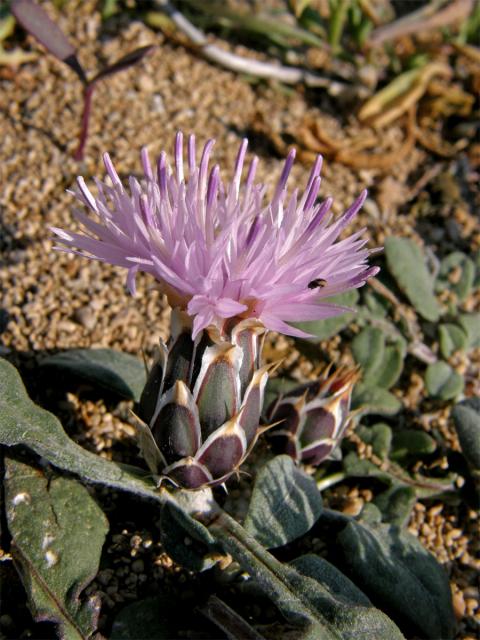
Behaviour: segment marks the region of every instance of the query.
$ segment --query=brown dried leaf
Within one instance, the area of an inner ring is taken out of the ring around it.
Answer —
[[[432,78],[439,75],[443,77],[450,78],[452,74],[451,66],[438,62],[432,62],[420,69],[405,72],[399,76],[365,103],[358,114],[360,121],[369,123],[376,128],[383,127],[390,124],[416,105],[425,93]]]

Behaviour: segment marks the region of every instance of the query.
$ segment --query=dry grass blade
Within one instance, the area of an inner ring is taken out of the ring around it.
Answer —
[[[5,50],[0,46],[0,65],[6,65],[14,67],[37,59],[38,55],[33,52],[26,52],[18,48],[11,50]]]
[[[378,28],[371,34],[368,44],[371,47],[378,46],[386,42],[402,37],[416,33],[425,32],[444,27],[460,22],[470,15],[474,5],[473,0],[456,0],[440,11],[436,10],[445,2],[435,2],[392,23]]]
[[[396,78],[364,104],[358,115],[360,121],[367,122],[377,128],[383,127],[392,123],[417,104],[426,91],[432,78],[438,75],[449,79],[452,74],[451,66],[438,62],[432,62],[420,69],[405,72]]]
[[[480,48],[468,44],[452,43],[453,48],[459,53],[463,55],[476,63],[480,64]]]
[[[326,133],[319,122],[313,119],[309,119],[285,132],[294,137],[294,143],[286,143],[280,132],[274,132],[266,121],[259,114],[254,124],[254,129],[268,138],[278,153],[285,156],[294,147],[297,151],[299,160],[306,164],[311,164],[319,153],[326,158],[356,169],[378,169],[382,171],[387,171],[400,162],[411,152],[416,140],[413,109],[406,120],[406,134],[402,143],[393,149],[385,152],[368,152],[369,149],[377,149],[381,145],[378,135],[368,129],[364,129],[359,136],[350,139],[338,140]]]

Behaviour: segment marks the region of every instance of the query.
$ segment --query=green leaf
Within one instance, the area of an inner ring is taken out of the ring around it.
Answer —
[[[475,264],[475,270],[474,287],[480,287],[480,249],[477,249],[473,256],[472,256],[474,264]],[[480,15],[480,10],[479,12],[479,17]]]
[[[75,474],[89,481],[110,486],[120,490],[128,491],[146,498],[152,499],[163,503],[165,499],[157,489],[154,480],[141,469],[118,464],[100,457],[87,451],[72,441],[64,431],[61,424],[54,415],[34,404],[27,394],[17,370],[4,359],[0,358],[0,432],[0,444],[7,446],[24,445],[57,467]]]
[[[49,480],[43,472],[13,458],[7,457],[5,481],[7,523],[12,539],[13,556],[18,564],[33,614],[37,620],[49,620],[57,623],[61,631],[61,637],[67,640],[83,640],[95,633],[101,603],[95,596],[80,600],[81,593],[97,573],[103,544],[108,530],[108,523],[103,513],[85,488],[74,479],[58,477]]]
[[[394,433],[393,438],[390,457],[393,460],[402,460],[410,456],[421,456],[433,453],[437,449],[436,441],[425,432],[417,429],[406,429]]]
[[[363,292],[363,299],[366,307],[373,318],[378,319],[384,319],[387,315],[388,311],[391,306],[391,303],[371,290],[367,290]]]
[[[398,398],[388,391],[380,387],[370,387],[362,382],[354,386],[352,397],[352,407],[355,409],[360,408],[363,415],[371,414],[386,415],[395,415],[402,407],[402,403]]]
[[[397,479],[385,470],[376,465],[369,460],[359,458],[355,452],[351,451],[343,458],[342,464],[344,471],[348,476],[355,477],[365,477],[369,478],[373,477],[389,484],[396,483]]]
[[[373,375],[374,383],[375,381],[374,372],[379,369],[383,360],[385,347],[385,337],[383,333],[380,329],[373,327],[365,327],[353,340],[351,346],[354,357],[357,363],[360,364],[363,370],[363,379],[365,383],[369,382]]]
[[[403,368],[404,352],[403,344],[398,343],[386,346],[386,335],[382,330],[375,327],[368,326],[357,335],[352,342],[352,351],[356,362],[360,364],[363,370],[363,375],[362,380],[364,385],[370,387],[379,387],[387,389],[391,387],[398,379]]]
[[[377,384],[381,387],[387,389],[391,388],[398,380],[403,370],[404,358],[404,353],[401,345],[398,344],[386,346],[382,364],[377,374]]]
[[[304,587],[309,599],[337,629],[344,640],[376,640],[380,638],[399,639],[403,637],[396,625],[384,613],[373,607],[366,595],[338,569],[326,560],[312,554],[308,554],[294,560],[291,564],[304,578]],[[317,589],[312,589],[310,584],[306,582],[306,578],[317,582]],[[295,576],[295,583],[302,584]]]
[[[452,411],[452,415],[462,450],[465,457],[475,468],[480,470],[480,398],[470,398],[456,405]]]
[[[363,592],[344,574],[339,569],[322,557],[311,554],[306,554],[295,559],[289,564],[303,575],[313,578],[333,596],[338,597],[346,601],[367,607],[372,607],[371,602]]]
[[[57,372],[62,376],[66,374],[91,385],[115,394],[123,398],[139,401],[141,394],[146,382],[146,374],[144,364],[137,358],[129,354],[109,349],[75,349],[47,357],[41,362],[41,368],[53,372]]]
[[[448,358],[455,352],[466,348],[468,341],[468,337],[465,331],[457,325],[450,323],[440,324],[438,329],[440,349],[441,354],[444,358]]]
[[[338,316],[317,321],[299,322],[292,324],[302,330],[315,336],[311,340],[317,342],[328,339],[336,335],[342,330],[348,326],[355,317],[355,313],[346,312]],[[324,302],[332,304],[350,307],[354,310],[359,297],[358,291],[354,289],[324,300]]]
[[[372,426],[359,425],[356,430],[360,438],[367,444],[372,446],[373,454],[383,460],[388,458],[390,451],[392,439],[392,429],[385,423],[377,423]]]
[[[260,471],[257,476],[244,526],[246,530],[267,548],[279,547],[288,543],[309,531],[320,515],[322,508],[322,500],[314,479],[308,476],[298,469],[290,457],[285,455],[276,457],[265,465]]]
[[[413,487],[395,485],[390,487],[386,490],[378,495],[374,500],[374,505],[382,512],[382,521],[402,527],[408,524],[412,510],[417,500],[416,493]]]
[[[299,561],[300,567],[304,575],[293,567],[282,563],[269,553],[242,527],[227,514],[223,513],[209,526],[212,532],[223,546],[253,578],[261,589],[275,604],[289,622],[298,629],[295,636],[304,640],[353,640],[357,638],[399,640],[403,637],[393,623],[382,613],[359,603],[360,595],[350,584],[350,596],[354,592],[352,604],[340,596],[338,592],[347,590],[346,581],[330,573],[324,580],[329,586],[324,586],[318,582],[319,572],[312,562]],[[359,634],[359,630],[365,631],[365,635]],[[331,586],[335,580],[336,587]]]
[[[455,293],[459,301],[463,302],[467,298],[471,291],[474,284],[475,276],[475,263],[467,256],[463,252],[455,251],[442,260],[436,284],[436,290],[441,291],[447,287]],[[452,271],[459,271],[460,272],[453,282],[451,278]]]
[[[417,244],[410,239],[391,237],[385,240],[385,252],[389,271],[394,277],[399,287],[422,317],[432,322],[436,322],[440,318],[441,310],[433,291],[433,280],[427,269],[423,252]]]
[[[449,400],[454,398],[462,392],[464,385],[463,377],[455,371],[446,362],[438,361],[427,366],[425,378],[426,385],[429,395],[444,400]]]
[[[359,522],[349,519],[348,523],[337,536],[336,545],[341,551],[350,577],[371,599],[384,609],[390,611],[398,621],[406,619],[422,632],[422,636],[436,640],[453,638],[455,631],[455,623],[448,577],[444,570],[430,553],[425,550],[415,537],[393,525],[378,524]]]
[[[458,321],[460,325],[463,329],[467,335],[468,339],[468,347],[473,348],[480,347],[480,313],[470,313],[466,314],[460,314]]]
[[[138,637],[144,640],[171,640],[171,638],[178,637],[178,633],[181,627],[181,613],[178,609],[178,603],[176,599],[163,596],[155,596],[131,604],[123,608],[115,619],[110,637],[111,640],[131,640]]]

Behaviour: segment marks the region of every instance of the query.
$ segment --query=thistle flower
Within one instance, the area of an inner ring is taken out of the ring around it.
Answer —
[[[269,422],[277,425],[269,433],[275,450],[284,452],[291,456],[295,461],[316,466],[334,454],[335,450],[340,443],[351,418],[350,405],[353,387],[359,376],[358,369],[339,368],[331,375],[329,366],[317,380],[300,386],[277,398],[268,409],[267,416]]]
[[[139,270],[149,273],[158,280],[172,307],[184,309],[193,319],[193,339],[206,327],[215,326],[221,333],[229,319],[257,319],[268,329],[299,337],[310,337],[306,333],[292,326],[288,322],[318,320],[344,313],[347,308],[325,302],[325,298],[362,285],[377,272],[377,267],[369,267],[364,229],[342,240],[338,237],[363,204],[367,192],[362,193],[340,218],[334,221],[330,212],[332,198],[316,204],[320,183],[321,157],[316,159],[303,195],[296,189],[287,197],[286,183],[294,161],[295,151],[290,151],[270,202],[265,202],[265,185],[254,183],[258,160],[255,156],[241,182],[248,140],[241,142],[232,179],[227,185],[222,181],[218,164],[209,171],[209,159],[215,141],[207,141],[197,165],[195,139],[190,135],[187,148],[188,181],[185,177],[183,134],[177,133],[175,144],[175,166],[171,168],[163,151],[154,172],[145,149],[141,153],[144,175],[142,182],[130,176],[128,189],[122,183],[108,155],[104,154],[104,162],[111,184],[97,182],[98,195],[94,197],[80,176],[74,196],[91,210],[93,218],[78,209],[73,214],[87,230],[84,234],[52,228],[61,244],[80,255],[128,268],[127,286],[135,295],[135,278]]]
[[[194,136],[190,136],[187,147],[188,181],[184,175],[183,135],[176,134],[174,168],[169,167],[165,153],[161,153],[154,173],[145,148],[141,154],[144,173],[142,182],[130,176],[128,190],[122,183],[107,153],[103,158],[111,184],[97,182],[98,195],[94,197],[80,177],[74,195],[93,212],[95,220],[76,209],[75,217],[88,230],[84,234],[53,228],[65,250],[127,268],[127,285],[134,295],[136,274],[141,270],[154,276],[174,309],[169,345],[161,344],[138,408],[140,445],[149,468],[155,474],[189,490],[222,484],[239,468],[264,428],[259,427],[265,385],[272,366],[260,367],[261,341],[267,328],[303,338],[309,336],[287,322],[327,318],[349,310],[323,301],[327,297],[364,284],[378,269],[368,266],[368,252],[363,230],[341,241],[337,238],[361,206],[367,194],[363,193],[339,220],[332,221],[330,198],[316,205],[320,182],[321,158],[315,162],[303,196],[296,189],[287,199],[286,184],[294,159],[294,151],[289,154],[271,200],[265,204],[265,187],[254,182],[258,158],[252,160],[242,184],[242,174],[248,141],[241,142],[231,183],[223,184],[218,165],[209,170],[209,158],[214,142],[207,142],[197,166]]]

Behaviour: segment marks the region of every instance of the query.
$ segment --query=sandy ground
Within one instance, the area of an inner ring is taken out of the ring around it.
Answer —
[[[29,39],[30,48],[39,52],[38,59],[15,70],[0,68],[0,216],[0,352],[28,372],[46,351],[85,346],[107,346],[138,355],[143,348],[148,355],[159,337],[167,337],[169,311],[151,279],[140,275],[135,300],[125,290],[125,274],[119,269],[54,251],[49,225],[73,229],[72,198],[66,191],[79,173],[87,178],[103,175],[101,153],[108,150],[121,176],[140,172],[139,151],[146,144],[152,158],[163,149],[172,150],[175,131],[194,132],[200,144],[212,136],[216,139],[215,159],[229,176],[241,138],[252,133],[260,117],[277,130],[291,128],[308,116],[320,118],[325,129],[334,133],[353,125],[347,114],[337,115],[329,100],[300,91],[285,91],[276,85],[253,84],[229,72],[215,67],[180,46],[173,45],[140,22],[119,22],[112,31],[105,30],[94,1],[73,2],[60,14],[59,23],[77,45],[82,64],[93,73],[101,62],[112,61],[139,46],[156,43],[159,47],[138,66],[102,82],[96,91],[85,160],[79,163],[71,158],[76,147],[81,109],[81,87],[73,73]],[[119,519],[109,538],[109,558],[90,591],[100,591],[104,603],[103,625],[108,630],[109,615],[128,602],[153,592],[151,585],[172,585],[188,595],[197,585],[196,579],[172,565],[145,515],[143,523]],[[473,638],[474,616],[479,619],[478,587],[474,584],[478,561],[477,515],[465,508],[418,503],[409,527],[449,570],[460,625],[458,638]],[[366,224],[377,243],[390,233],[419,236],[419,223],[400,205],[430,160],[425,151],[415,149],[389,176],[373,169],[355,171],[337,163],[326,163],[322,194],[335,196],[337,212],[344,208],[365,185],[372,190],[369,204],[355,222],[356,228]],[[104,455],[121,454],[131,443],[132,431],[123,405],[108,408],[102,401],[81,399],[72,394],[55,406],[78,441]],[[250,150],[260,156],[259,176],[272,183],[283,167],[267,138],[253,134]],[[15,612],[7,611],[6,636],[27,637],[28,629]],[[345,504],[369,498],[355,488],[338,497]],[[466,208],[458,223],[459,233],[466,235],[473,216]],[[309,171],[298,162],[291,178],[305,184]],[[99,497],[114,514],[115,503],[106,493]],[[401,134],[393,128],[392,137]]]

